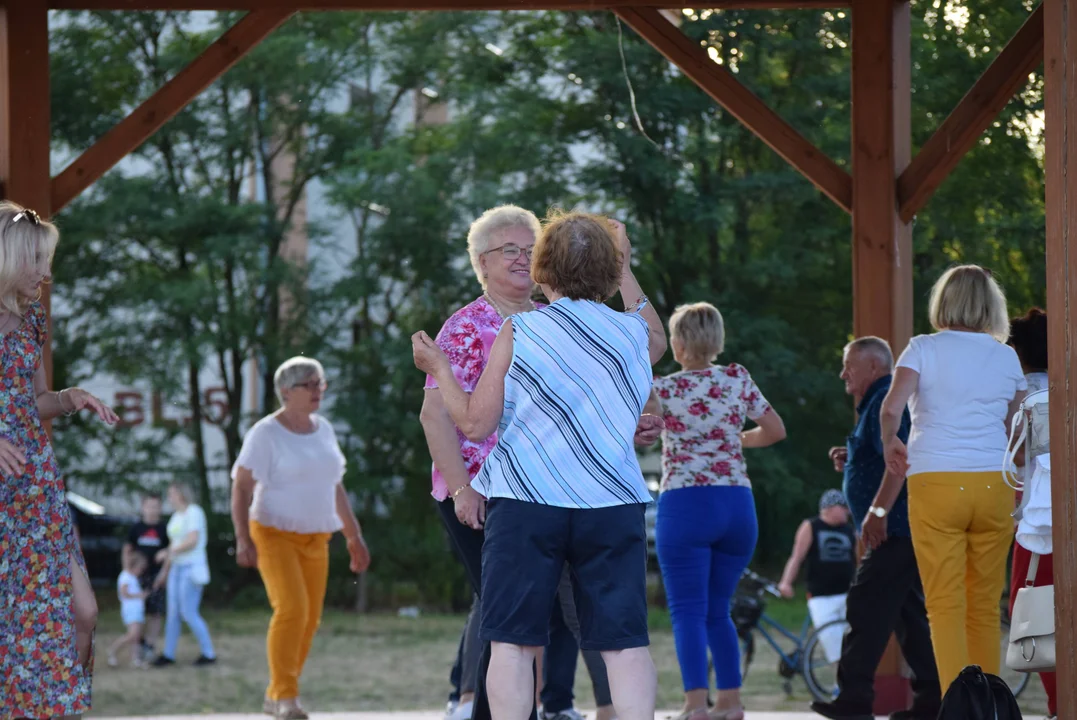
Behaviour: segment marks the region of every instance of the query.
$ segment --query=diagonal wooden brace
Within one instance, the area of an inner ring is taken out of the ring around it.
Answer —
[[[852,177],[799,133],[735,78],[731,72],[715,63],[701,47],[655,9],[619,7],[614,11],[641,36],[732,115],[799,171],[821,191],[849,214],[852,210]]]
[[[85,151],[51,182],[51,211],[56,213],[146,140],[179,112],[194,98],[234,65],[293,14],[293,10],[255,10],[246,15],[212,44],[197,58]]]
[[[1042,62],[1044,41],[1043,6],[1040,5],[1023,25],[926,143],[898,179],[898,192],[901,220],[908,223],[925,204],[1015,94],[1028,80],[1029,76]]]

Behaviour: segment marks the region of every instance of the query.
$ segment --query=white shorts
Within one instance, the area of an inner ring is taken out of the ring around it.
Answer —
[[[121,615],[123,622],[126,626],[136,623],[145,624],[145,609],[143,605],[135,606],[121,607]]]
[[[808,598],[808,609],[814,628],[819,629],[828,623],[838,620],[845,620],[847,594],[836,595]],[[825,631],[819,639],[822,646],[828,662],[835,662],[840,659],[844,634],[842,626],[835,626]]]

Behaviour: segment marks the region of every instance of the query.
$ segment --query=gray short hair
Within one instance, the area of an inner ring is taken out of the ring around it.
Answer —
[[[485,289],[486,283],[480,264],[480,256],[488,250],[493,235],[501,231],[516,227],[529,229],[537,240],[541,232],[541,225],[534,213],[514,205],[502,205],[486,211],[471,224],[467,238],[468,250],[471,263],[477,278]]]
[[[856,351],[868,353],[881,363],[887,370],[893,371],[894,361],[893,353],[889,344],[885,339],[874,336],[865,336],[856,339],[846,345],[844,349],[846,353],[856,350]]]
[[[275,392],[279,400],[283,403],[282,391],[293,388],[315,377],[324,379],[325,375],[323,366],[317,360],[303,356],[296,356],[285,361],[278,367],[274,374],[274,384]]]

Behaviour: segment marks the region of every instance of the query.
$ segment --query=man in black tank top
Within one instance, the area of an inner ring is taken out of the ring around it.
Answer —
[[[855,550],[856,539],[845,498],[839,489],[826,490],[820,499],[818,516],[803,521],[797,531],[792,552],[785,567],[779,587],[785,597],[793,597],[793,584],[803,563],[807,562],[808,609],[814,627],[818,629],[831,622],[845,619],[846,596],[856,570]],[[840,657],[843,627],[838,626],[824,633],[821,640],[827,659],[833,663]]]

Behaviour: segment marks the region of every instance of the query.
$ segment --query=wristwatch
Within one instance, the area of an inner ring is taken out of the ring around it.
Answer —
[[[869,513],[879,518],[884,518],[887,514],[888,511],[884,508],[880,506],[871,506],[868,510]]]

